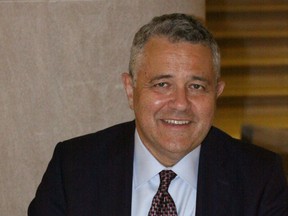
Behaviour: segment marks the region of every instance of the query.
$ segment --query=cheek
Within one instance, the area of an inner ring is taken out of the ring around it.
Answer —
[[[155,107],[161,107],[167,103],[168,103],[168,100],[162,97],[158,97],[160,98],[153,98],[155,99],[151,102],[153,103]]]
[[[216,106],[214,98],[201,98],[198,100],[196,100],[193,102],[195,109],[199,115],[203,118],[213,118]]]
[[[165,97],[162,95],[158,95],[154,93],[148,92],[142,92],[141,94],[135,95],[134,101],[135,100],[139,107],[138,108],[146,111],[150,110],[151,112],[156,111],[159,109],[160,109],[167,104],[169,100]]]

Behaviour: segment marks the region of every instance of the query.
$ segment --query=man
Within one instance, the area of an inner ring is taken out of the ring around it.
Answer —
[[[281,216],[288,215],[288,191],[279,156],[256,146],[242,143],[232,138],[212,125],[217,99],[224,89],[224,84],[220,79],[220,57],[218,47],[213,37],[203,25],[193,17],[183,14],[169,14],[155,18],[136,33],[131,50],[129,73],[123,73],[122,78],[130,107],[135,112],[135,121],[120,124],[96,133],[72,139],[57,145],[51,161],[28,211],[28,216],[112,216],[177,215],[216,216],[220,215],[235,216]]]

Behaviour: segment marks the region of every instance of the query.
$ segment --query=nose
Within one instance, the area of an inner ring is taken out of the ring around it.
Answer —
[[[171,99],[169,104],[172,109],[179,111],[187,111],[185,110],[189,109],[190,104],[187,92],[185,88],[176,88],[174,92]]]

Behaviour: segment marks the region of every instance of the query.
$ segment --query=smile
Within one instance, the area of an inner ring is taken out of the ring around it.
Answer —
[[[164,120],[166,123],[176,125],[186,125],[190,123],[190,121],[184,120]]]

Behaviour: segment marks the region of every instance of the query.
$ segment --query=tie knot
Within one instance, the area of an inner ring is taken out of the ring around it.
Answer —
[[[163,170],[159,173],[160,177],[160,188],[165,191],[167,191],[170,184],[172,180],[176,177],[176,173],[175,173],[171,170]]]

